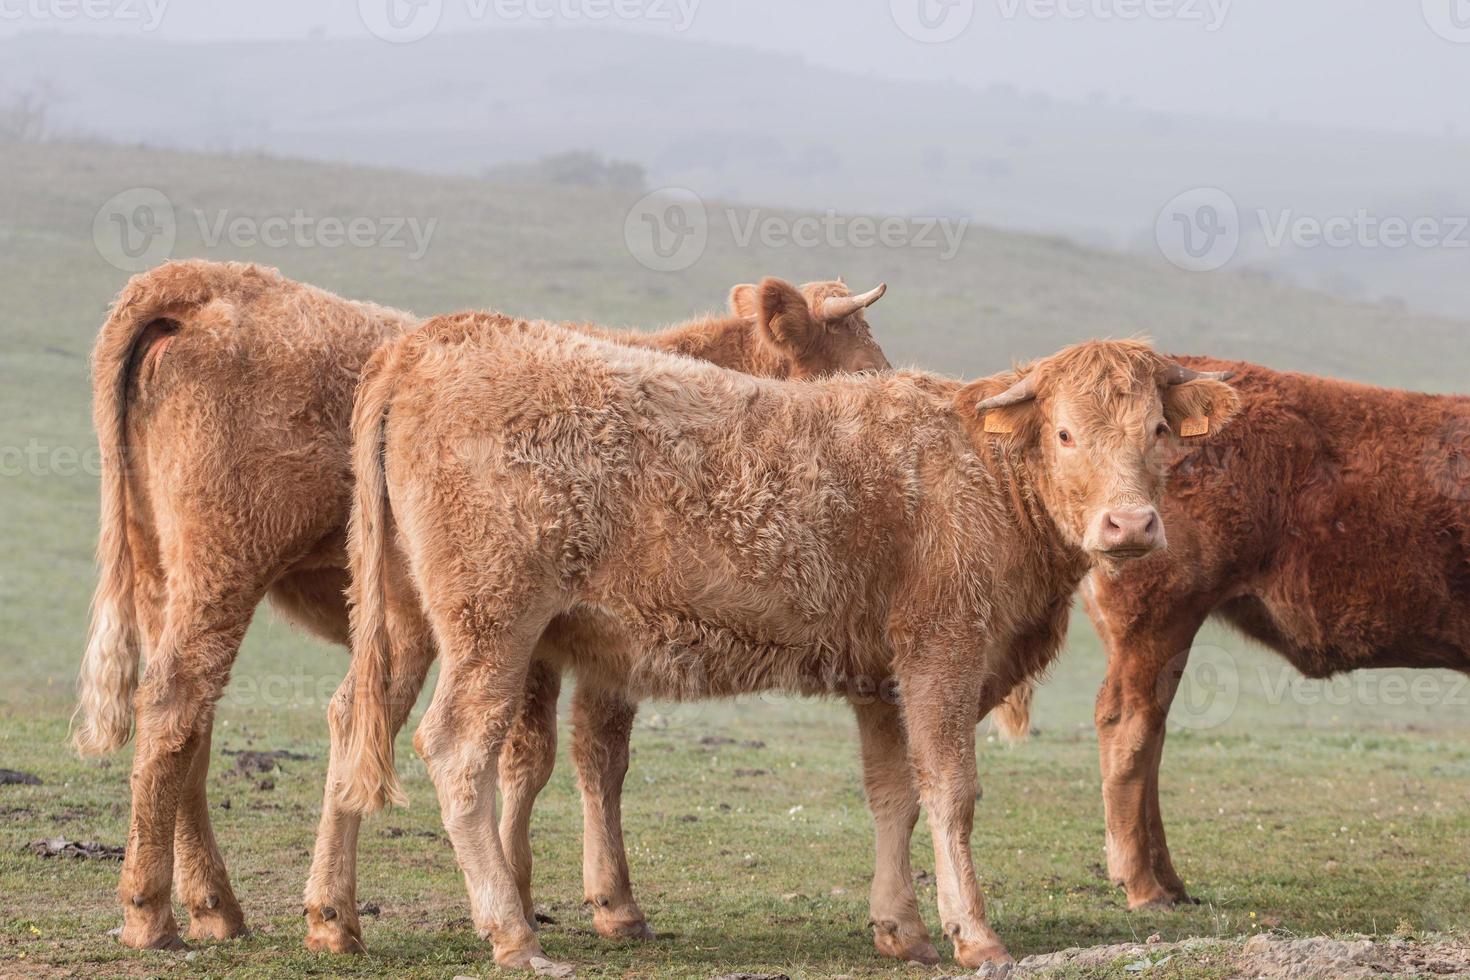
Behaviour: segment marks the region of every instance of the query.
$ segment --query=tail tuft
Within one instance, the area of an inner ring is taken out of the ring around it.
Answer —
[[[1023,682],[1012,689],[1005,699],[992,713],[994,724],[1006,742],[1017,743],[1024,741],[1029,737],[1031,729],[1030,716],[1034,687],[1030,682]]]

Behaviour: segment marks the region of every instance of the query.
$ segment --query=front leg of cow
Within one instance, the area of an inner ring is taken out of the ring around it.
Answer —
[[[977,968],[987,963],[1006,964],[1013,960],[987,920],[985,904],[976,880],[970,843],[977,783],[974,750],[980,692],[977,685],[966,684],[966,664],[972,657],[921,663],[900,677],[904,720],[921,799],[928,813],[934,843],[939,910],[944,932],[952,943],[957,961],[965,967]]]
[[[920,914],[914,887],[910,855],[912,833],[920,813],[919,795],[914,784],[901,717],[897,706],[879,701],[853,705],[859,729],[866,796],[874,820],[876,835],[876,863],[870,895],[870,918],[878,953],[904,962],[939,963],[939,957]]]
[[[1101,765],[1106,826],[1106,851],[1110,878],[1125,889],[1129,908],[1166,907],[1189,900],[1185,886],[1171,863],[1158,797],[1159,771],[1166,730],[1167,713],[1188,658],[1189,646],[1202,620],[1198,617],[1115,633],[1106,617],[1098,624],[1108,652],[1108,672],[1098,697],[1095,715]]]
[[[633,895],[621,821],[621,794],[629,762],[631,734],[637,707],[619,693],[594,689],[579,682],[573,701],[573,755],[581,791],[584,818],[583,867],[585,901],[592,907],[594,927],[604,938],[653,939],[653,933]]]

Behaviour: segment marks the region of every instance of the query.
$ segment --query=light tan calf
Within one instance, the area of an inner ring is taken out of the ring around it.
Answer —
[[[934,834],[941,923],[965,966],[1009,958],[986,918],[968,847],[975,795],[974,724],[1017,682],[1042,669],[1058,649],[1074,588],[1092,566],[1114,566],[1161,546],[1159,453],[1184,417],[1208,416],[1217,430],[1234,410],[1234,393],[1218,379],[1189,374],[1140,343],[1086,343],[1014,373],[966,385],[907,371],[795,384],[757,380],[697,362],[604,343],[550,325],[483,316],[439,318],[377,354],[366,372],[354,415],[353,666],[332,712],[333,764],[345,806],[365,812],[400,796],[392,768],[392,650],[399,611],[412,600],[404,580],[417,587],[443,656],[440,682],[414,743],[427,763],[469,892],[474,923],[502,965],[523,967],[541,953],[495,827],[499,751],[521,710],[527,673],[543,663],[576,669],[579,686],[625,698],[709,698],[770,689],[844,696],[858,703],[880,852],[872,902],[903,934],[925,934],[905,876],[907,855],[884,847],[909,829],[922,799]],[[868,695],[896,680],[902,708]],[[764,283],[761,301],[782,303],[780,284]]]
[[[119,296],[93,354],[94,416],[103,456],[100,568],[91,633],[79,680],[77,747],[89,754],[122,747],[131,733],[136,689],[138,741],[132,775],[132,821],[119,894],[124,910],[123,943],[140,948],[180,944],[170,902],[171,880],[189,913],[192,939],[238,936],[245,924],[210,825],[205,789],[213,714],[254,609],[267,594],[285,615],[329,641],[347,643],[345,528],[350,488],[349,429],[353,391],[363,364],[381,344],[418,323],[410,313],[346,300],[249,264],[173,262],[134,278]],[[604,334],[729,359],[733,366],[784,374],[882,364],[859,312],[828,322],[819,344],[800,336],[801,351],[760,335],[743,313],[700,320],[660,334]],[[527,726],[524,743],[507,749],[507,772],[548,773],[554,737]],[[404,659],[420,672],[399,682],[409,701],[433,655],[432,637],[422,624],[403,626]],[[807,292],[824,311],[852,303],[841,284],[813,284]],[[555,689],[533,693],[527,704],[555,701]],[[147,652],[147,677],[138,685],[138,657]],[[748,305],[754,287],[743,287],[731,299]],[[545,710],[527,723],[553,724]]]

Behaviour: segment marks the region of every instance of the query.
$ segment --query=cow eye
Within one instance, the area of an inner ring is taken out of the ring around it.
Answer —
[[[1065,446],[1069,446],[1073,445],[1073,438],[1069,431],[1063,429],[1058,431],[1058,438],[1061,444]]]
[[[1166,422],[1159,422],[1155,429],[1155,438],[1163,438],[1169,433],[1170,429]]]

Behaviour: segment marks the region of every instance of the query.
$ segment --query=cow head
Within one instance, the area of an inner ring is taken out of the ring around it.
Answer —
[[[730,294],[731,311],[754,322],[765,346],[784,362],[788,378],[807,379],[837,373],[887,369],[891,366],[871,334],[863,312],[887,292],[884,283],[866,293],[854,296],[841,281],[810,283],[799,289],[782,280],[768,277],[759,285],[737,285]]]
[[[1224,427],[1238,408],[1239,397],[1226,383],[1229,373],[1196,373],[1156,353],[1145,342],[1084,342],[1000,377],[978,381],[962,390],[959,403],[978,430],[977,438],[1002,440],[1025,453],[1043,505],[1065,539],[1104,565],[1113,566],[1164,547],[1167,541],[1158,509],[1164,489],[1168,457],[1181,432],[1193,439]]]

